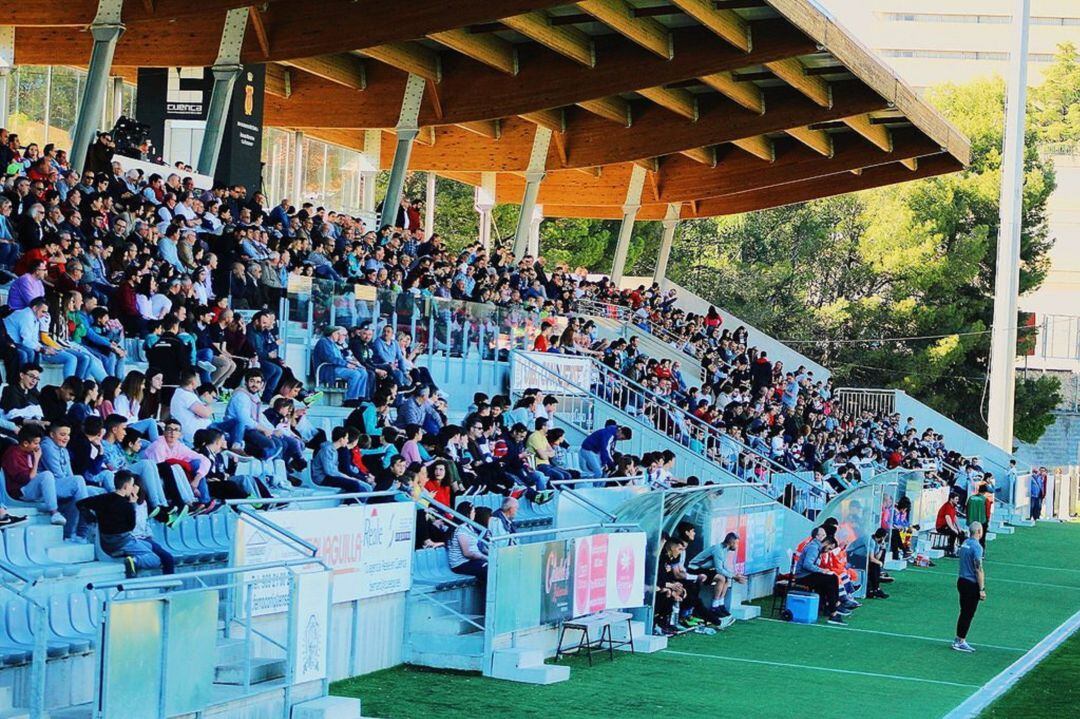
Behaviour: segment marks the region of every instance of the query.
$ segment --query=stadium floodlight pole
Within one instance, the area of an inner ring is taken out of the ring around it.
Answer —
[[[1014,36],[1010,56],[1010,72],[1006,110],[1006,124],[1001,172],[1000,223],[997,251],[992,342],[990,356],[991,367],[989,383],[988,438],[991,443],[1011,454],[1013,442],[1018,293],[1022,218],[1028,41],[1030,17],[1030,0],[1015,0],[1013,19]]]
[[[99,0],[96,16],[89,27],[94,40],[82,98],[80,102],[70,147],[70,166],[81,172],[84,167],[89,147],[94,140],[101,119],[105,101],[105,94],[117,42],[126,28],[121,21],[122,0]]]
[[[225,19],[217,58],[211,69],[214,79],[204,132],[201,144],[197,167],[199,173],[210,176],[215,174],[232,99],[235,83],[244,70],[240,58],[250,8],[245,7],[229,9]]]
[[[537,125],[529,161],[525,175],[525,186],[515,233],[513,249],[515,258],[520,260],[528,250],[530,232],[539,193],[540,185],[545,176],[548,151],[552,135],[551,129]]]
[[[632,166],[632,171],[627,190],[626,200],[622,208],[623,217],[620,226],[611,275],[612,282],[618,287],[624,273],[629,245],[637,214],[640,209],[641,196],[647,171],[642,165],[636,164]]]
[[[409,74],[405,89],[398,123],[395,129],[397,142],[391,168],[386,194],[383,201],[381,224],[393,224],[402,196],[404,183],[413,144],[419,132],[418,122],[420,107],[426,81],[422,76]]]
[[[15,28],[11,26],[0,26],[0,127],[6,127],[9,115],[9,78],[14,66],[14,44]]]
[[[681,212],[681,203],[669,203],[667,208],[665,217],[662,221],[663,233],[653,279],[655,283],[662,283],[665,279],[675,232],[678,225]]]

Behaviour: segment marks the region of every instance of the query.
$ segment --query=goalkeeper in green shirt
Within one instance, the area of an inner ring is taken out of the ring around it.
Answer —
[[[989,488],[986,484],[981,485],[976,493],[969,497],[966,508],[967,514],[967,523],[970,527],[974,522],[978,522],[982,527],[989,527],[989,521],[990,507],[988,498]],[[985,545],[987,529],[978,540],[985,550]]]

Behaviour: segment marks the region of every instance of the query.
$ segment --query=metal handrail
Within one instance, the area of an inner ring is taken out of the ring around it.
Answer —
[[[479,524],[453,509],[441,503],[426,491],[421,491],[421,498],[427,501],[438,509],[467,524],[479,532],[484,532],[488,529]]]
[[[670,414],[676,414],[691,426],[713,441],[714,446],[720,446],[721,441],[734,445],[738,456],[749,455],[755,461],[765,465],[773,472],[793,476],[804,484],[812,486],[810,482],[795,474],[796,470],[785,467],[773,459],[762,454],[712,425],[707,423],[665,397],[660,396],[619,372],[593,359],[594,368],[602,378],[606,376],[613,377],[615,382],[625,385],[649,401],[661,406]],[[715,464],[723,465],[705,455],[707,459]]]
[[[599,515],[603,518],[606,517],[607,521],[613,521],[617,519],[617,516],[605,510],[590,500],[580,494],[574,489],[568,487],[560,490],[561,493],[579,503],[592,512]]]
[[[588,530],[589,529],[617,529],[615,530],[638,528],[640,525],[629,523],[594,523],[596,524],[578,525],[569,527],[540,529],[492,536],[490,540],[493,543],[504,541],[509,541],[524,537],[566,533]]]
[[[89,592],[98,589],[115,588],[119,591],[138,589],[170,588],[180,585],[187,580],[200,580],[207,577],[226,576],[243,573],[317,564],[329,570],[329,565],[317,557],[304,557],[256,564],[197,571],[183,574],[179,579],[174,575],[166,575],[128,579],[120,579],[87,583],[86,588]]]
[[[386,490],[382,491],[347,493],[341,493],[333,495],[305,497],[295,497],[268,499],[263,498],[251,499],[234,499],[224,500],[223,503],[230,506],[253,504],[282,503],[294,504],[295,503],[324,502],[328,499],[358,499],[375,497],[394,496],[402,493],[398,490]]]
[[[310,553],[313,558],[317,553],[317,547],[292,532],[277,524],[270,521],[258,513],[242,505],[232,505],[238,514],[250,518],[257,523],[284,538],[298,545]]]

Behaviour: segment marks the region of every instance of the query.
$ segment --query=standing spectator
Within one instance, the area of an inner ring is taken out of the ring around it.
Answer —
[[[971,653],[975,651],[966,641],[971,622],[978,608],[979,602],[986,599],[982,541],[983,528],[977,521],[969,524],[968,537],[960,548],[957,587],[960,609],[956,629],[956,636],[951,648],[960,652]]]
[[[1030,519],[1037,522],[1041,517],[1042,506],[1046,491],[1046,475],[1042,473],[1042,468],[1031,471],[1030,478]]]
[[[603,428],[595,431],[586,437],[581,446],[579,453],[583,475],[592,478],[603,477],[606,468],[612,467],[615,463],[614,457],[616,442],[632,439],[632,430],[628,427],[609,424]]]

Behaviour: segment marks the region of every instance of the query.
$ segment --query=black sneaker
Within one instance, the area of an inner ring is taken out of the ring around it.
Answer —
[[[890,583],[894,581],[896,579],[893,577],[884,575],[880,577],[879,581],[882,583]]]
[[[13,525],[26,521],[26,517],[8,514],[1,518],[0,519],[0,529],[4,529]]]
[[[134,558],[130,556],[125,556],[124,558],[125,576],[130,579],[136,577],[137,571]]]
[[[873,597],[879,599],[888,599],[890,595],[879,589],[870,595]]]
[[[827,623],[829,624],[841,626],[845,626],[848,624],[840,614],[841,613],[837,613],[832,615],[827,619]]]

